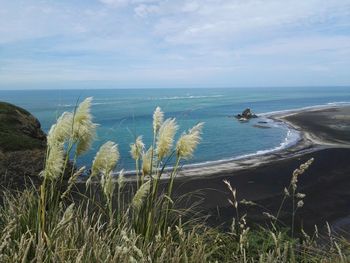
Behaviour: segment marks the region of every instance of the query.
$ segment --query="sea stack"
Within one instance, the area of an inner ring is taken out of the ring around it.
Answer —
[[[240,121],[247,121],[252,118],[257,118],[258,116],[252,112],[250,108],[246,108],[241,114],[237,114],[235,117]]]

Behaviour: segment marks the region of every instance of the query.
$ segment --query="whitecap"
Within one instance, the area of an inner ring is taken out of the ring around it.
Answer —
[[[202,96],[198,95],[198,96],[193,95],[187,96],[179,96],[165,97],[153,98],[149,98],[152,100],[171,100],[188,99],[194,99],[211,98],[217,98],[225,96],[220,94],[218,95],[212,95]]]

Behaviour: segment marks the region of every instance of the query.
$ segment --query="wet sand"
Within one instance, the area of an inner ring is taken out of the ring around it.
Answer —
[[[322,109],[313,109],[284,113],[271,116],[274,120],[286,122],[295,129],[299,130],[301,134],[301,139],[295,146],[276,152],[229,162],[203,167],[185,169],[181,171],[176,181],[175,189],[178,196],[192,192],[198,193],[186,205],[201,199],[201,206],[204,211],[209,212],[212,224],[220,224],[228,221],[234,214],[227,200],[229,193],[222,180],[228,180],[237,190],[239,199],[251,200],[265,207],[267,209],[254,208],[248,208],[248,215],[256,222],[263,220],[261,213],[266,210],[273,212],[277,210],[280,204],[284,187],[289,185],[292,172],[302,163],[313,157],[315,161],[306,173],[301,176],[299,182],[300,192],[306,193],[305,206],[298,211],[299,221],[306,228],[311,228],[316,224],[322,225],[327,221],[335,221],[350,214],[350,107],[331,107]],[[286,204],[286,212],[282,213],[282,217],[288,222],[290,208]],[[341,227],[347,227],[343,218]]]

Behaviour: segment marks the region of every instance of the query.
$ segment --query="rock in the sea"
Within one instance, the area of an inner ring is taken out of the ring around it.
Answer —
[[[243,121],[247,121],[252,118],[257,118],[258,116],[252,112],[250,108],[245,109],[241,114],[238,114],[235,116],[238,120]]]
[[[23,186],[26,181],[29,183],[29,177],[34,181],[38,180],[37,174],[43,169],[46,150],[46,135],[42,130],[39,121],[27,111],[10,103],[0,102],[0,178],[2,185],[10,185],[14,187]]]

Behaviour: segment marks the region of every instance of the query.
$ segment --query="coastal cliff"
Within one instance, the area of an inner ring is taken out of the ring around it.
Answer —
[[[24,184],[30,176],[35,182],[38,178],[37,175],[43,168],[46,149],[46,134],[42,131],[40,123],[34,116],[27,111],[17,106],[4,102],[0,102],[0,180],[2,186],[11,186],[16,187],[24,185]]]

